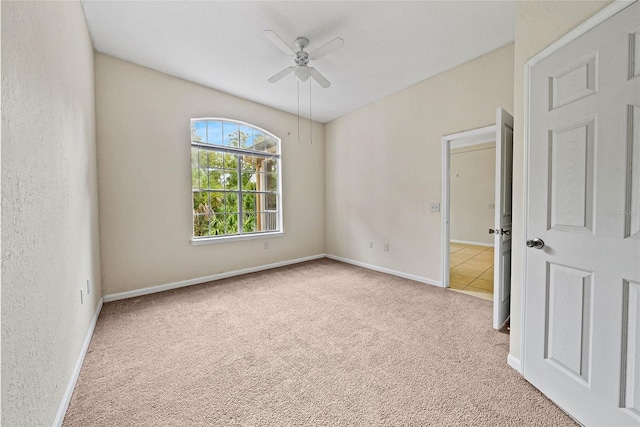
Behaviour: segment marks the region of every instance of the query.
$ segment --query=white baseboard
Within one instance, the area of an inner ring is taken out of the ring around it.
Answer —
[[[53,426],[58,427],[62,426],[63,421],[67,410],[79,375],[97,322],[103,303],[103,298],[99,302],[96,312],[85,337],[81,351],[78,357],[70,379],[68,383],[57,413]]]
[[[450,239],[451,244],[452,243],[456,243],[472,245],[488,247],[494,247],[495,245],[491,243],[476,242],[470,241],[458,240]]]
[[[216,274],[208,276],[191,279],[160,285],[143,288],[135,290],[105,295],[103,298],[104,302],[109,302],[141,296],[189,286],[241,275],[275,268],[299,263],[316,259],[325,258],[325,253],[311,256],[290,260],[254,267]]]
[[[507,362],[510,367],[511,365],[511,367],[522,375],[521,364],[520,359],[517,358],[511,354],[508,354]]]
[[[349,259],[328,254],[324,255],[328,258],[339,261],[358,266],[396,276],[420,282],[439,287],[442,287],[442,282],[434,280],[424,277],[402,272],[361,262]]]

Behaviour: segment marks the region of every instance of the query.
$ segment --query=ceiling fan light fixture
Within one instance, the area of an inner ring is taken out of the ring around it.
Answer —
[[[309,69],[305,66],[306,67],[297,67],[294,73],[299,81],[301,82],[305,82],[309,79],[310,75],[311,74]]]

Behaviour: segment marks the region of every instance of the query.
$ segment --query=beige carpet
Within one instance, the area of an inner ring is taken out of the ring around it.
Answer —
[[[104,305],[63,426],[79,426],[463,426],[555,426],[576,424],[506,364],[509,336],[491,329],[492,303],[474,297],[325,259]]]

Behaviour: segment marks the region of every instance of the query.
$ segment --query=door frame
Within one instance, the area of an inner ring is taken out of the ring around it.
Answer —
[[[449,288],[449,267],[450,219],[450,152],[453,144],[457,148],[480,144],[495,141],[497,128],[495,124],[488,126],[454,134],[448,135],[442,137],[442,229],[442,264],[441,262],[442,274],[441,287]]]
[[[632,4],[636,1],[616,0],[596,13],[581,24],[537,54],[524,64],[524,111],[523,172],[523,206],[522,231],[518,237],[513,236],[512,245],[516,243],[523,245],[528,233],[529,185],[530,132],[531,112],[530,104],[531,98],[531,68],[536,64],[549,56],[603,22]],[[522,265],[521,272],[522,276],[521,307],[520,353],[519,360],[509,353],[508,364],[524,376],[526,360],[526,342],[525,338],[526,326],[526,320],[527,268],[527,250],[522,250]]]

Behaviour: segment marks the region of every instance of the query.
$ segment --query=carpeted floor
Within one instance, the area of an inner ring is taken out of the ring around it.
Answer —
[[[491,329],[492,303],[482,299],[325,259],[104,305],[63,426],[461,426],[567,426],[576,424],[506,364],[509,336]]]

